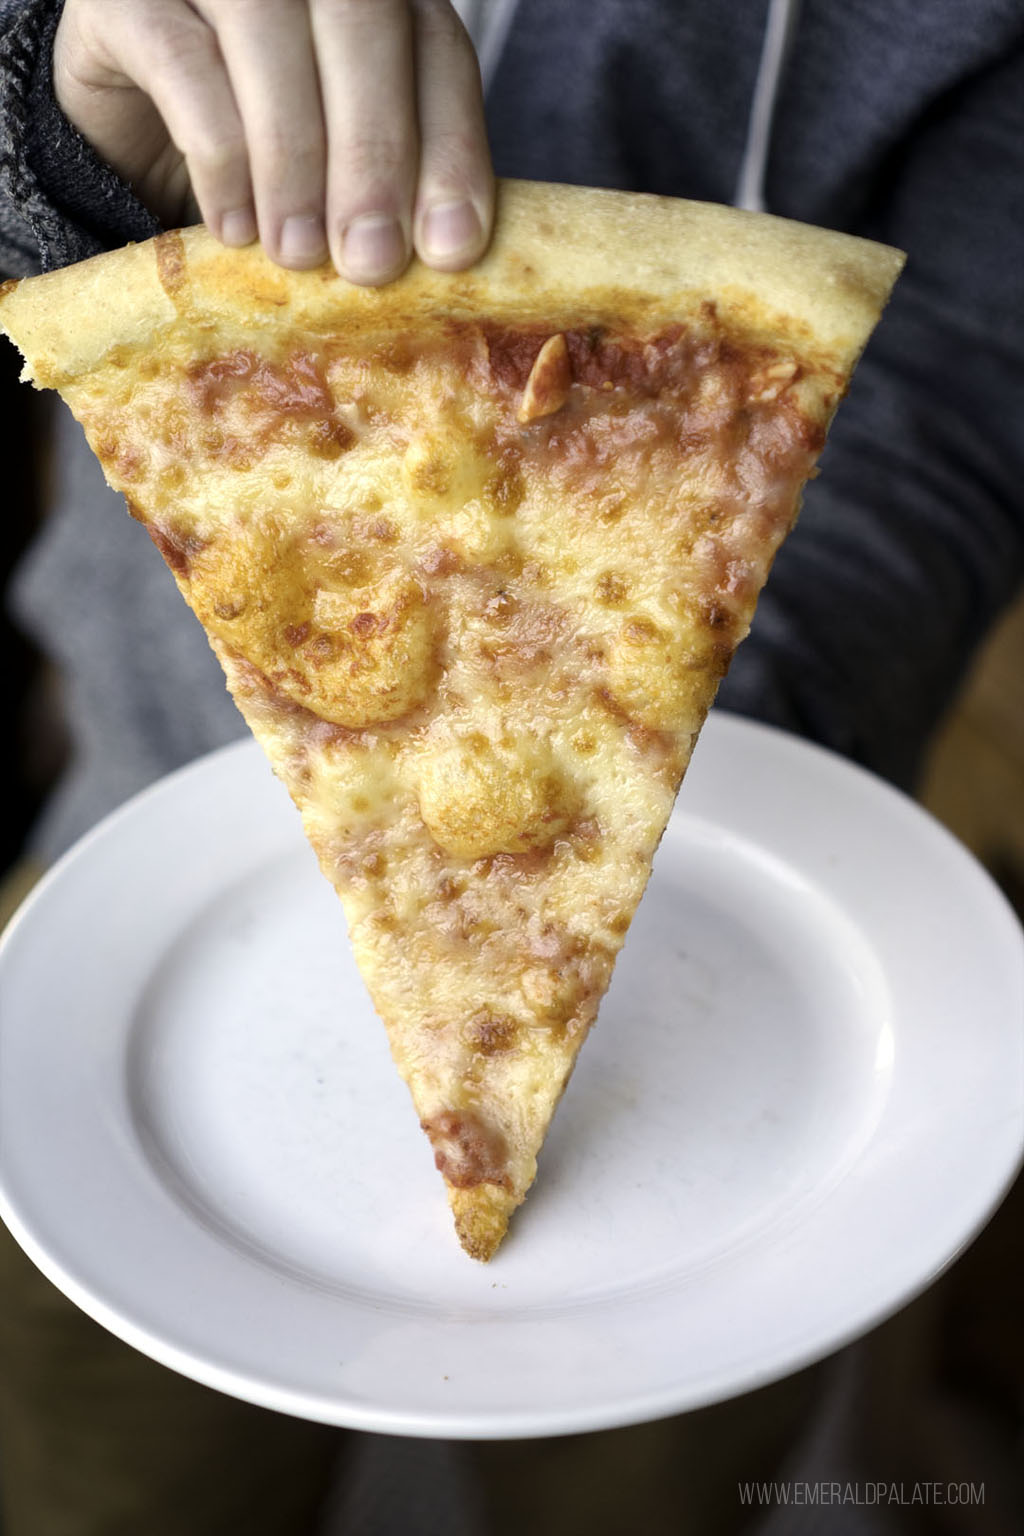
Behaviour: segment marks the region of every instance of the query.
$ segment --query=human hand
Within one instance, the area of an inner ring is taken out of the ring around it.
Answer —
[[[354,283],[383,284],[404,270],[412,248],[431,266],[453,271],[470,265],[486,249],[492,219],[493,188],[476,54],[449,0],[67,0],[55,39],[54,88],[61,110],[97,151],[167,225],[201,217],[225,245],[244,246],[259,237],[270,258],[287,267],[306,268],[330,259]]]

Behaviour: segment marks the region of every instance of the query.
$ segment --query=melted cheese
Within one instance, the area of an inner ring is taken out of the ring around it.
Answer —
[[[585,382],[572,382],[570,356],[583,357],[578,338],[527,334],[499,347],[471,328],[391,352],[308,340],[282,356],[257,358],[233,336],[213,335],[198,367],[184,343],[170,343],[144,375],[125,367],[77,386],[75,405],[108,472],[149,526],[221,656],[234,696],[302,810],[308,834],[345,905],[355,952],[449,1183],[467,1247],[485,1257],[534,1176],[536,1154],[642,892],[694,738],[788,524],[813,455],[791,390],[792,360],[670,339],[646,350],[609,347],[606,378],[587,352]],[[490,1191],[473,1207],[473,1181]]]

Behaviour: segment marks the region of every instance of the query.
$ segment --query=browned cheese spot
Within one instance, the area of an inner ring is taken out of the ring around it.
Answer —
[[[702,655],[691,653],[682,637],[667,633],[646,617],[626,619],[608,647],[607,664],[608,687],[612,697],[625,716],[647,730],[666,731],[691,730],[695,712],[706,705],[707,685]]]
[[[472,1110],[444,1110],[420,1123],[428,1136],[434,1149],[435,1165],[449,1184],[457,1188],[471,1188],[484,1183],[492,1183],[510,1189],[511,1182],[507,1167],[508,1151],[504,1136],[499,1128],[489,1123],[478,1113]]]
[[[192,576],[190,597],[199,617],[213,633],[257,667],[276,691],[334,725],[355,729],[399,718],[421,703],[432,687],[437,668],[436,612],[417,581],[393,568],[368,585],[348,583],[367,579],[360,554],[299,538],[286,527],[268,518],[262,525],[236,529],[200,549],[172,547],[166,558],[178,561],[179,574]]]
[[[513,1049],[520,1031],[519,1023],[513,1016],[481,1007],[467,1022],[464,1033],[466,1043],[473,1049],[486,1056],[502,1053]]]
[[[193,364],[187,372],[187,385],[193,409],[192,423],[195,427],[195,451],[243,470],[259,460],[274,441],[294,445],[318,459],[337,459],[355,440],[351,428],[336,412],[335,401],[324,372],[324,360],[318,352],[295,350],[283,359],[272,360],[248,348],[239,348]]]
[[[524,954],[525,962],[520,980],[520,989],[537,1022],[550,1030],[575,1037],[591,1025],[609,981],[615,956],[602,944],[573,933],[557,923],[548,923],[526,943]]]
[[[629,595],[629,587],[627,581],[621,576],[612,571],[606,571],[599,576],[596,583],[595,592],[597,599],[602,605],[610,607],[618,607],[626,601]]]
[[[516,853],[548,847],[566,828],[580,806],[577,789],[553,759],[545,744],[530,737],[496,744],[477,732],[426,749],[419,762],[418,794],[421,817],[439,847],[460,858],[475,859],[501,853]]]

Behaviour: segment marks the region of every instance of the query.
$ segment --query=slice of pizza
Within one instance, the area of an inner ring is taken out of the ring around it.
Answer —
[[[489,1259],[535,1175],[537,1155],[636,909],[695,740],[822,447],[828,423],[901,265],[899,253],[864,241],[718,206],[548,185],[504,183],[492,249],[472,272],[443,275],[417,265],[388,288],[356,289],[327,269],[298,274],[274,267],[258,249],[227,251],[201,228],[174,233],[2,290],[0,323],[25,353],[34,383],[57,388],[80,420],[111,484],[148,529],[221,659],[233,697],[300,809],[308,837],[342,900],[356,957],[448,1188],[460,1242],[473,1257]]]

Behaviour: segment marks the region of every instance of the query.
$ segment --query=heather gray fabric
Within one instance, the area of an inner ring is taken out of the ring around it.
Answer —
[[[144,240],[159,230],[159,224],[112,171],[102,163],[59,110],[53,96],[51,76],[53,38],[62,8],[62,0],[0,0],[0,266],[7,277],[63,266],[131,240]]]
[[[52,505],[46,529],[23,562],[10,596],[16,618],[57,665],[69,733],[75,748],[70,765],[34,830],[32,850],[46,862],[64,850],[101,816],[163,774],[245,733],[245,726],[227,691],[221,668],[144,528],[126,515],[122,500],[110,491],[77,423],[61,404],[52,409]]]
[[[840,415],[796,532],[782,551],[755,625],[722,689],[720,703],[812,736],[905,785],[912,782],[924,746],[979,640],[1020,582],[1024,555],[1024,9],[1005,0],[846,0],[803,0],[781,83],[764,184],[772,211],[887,239],[909,249],[909,266]],[[521,0],[489,93],[489,123],[499,172],[730,200],[738,180],[768,0],[714,9],[672,0]],[[62,425],[62,478],[47,527],[14,585],[15,612],[63,668],[78,753],[36,839],[47,858],[134,788],[241,730],[196,627],[143,533],[130,524]],[[11,272],[59,264],[156,227],[128,190],[99,165],[53,104],[46,59],[56,0],[0,0],[0,257]]]

